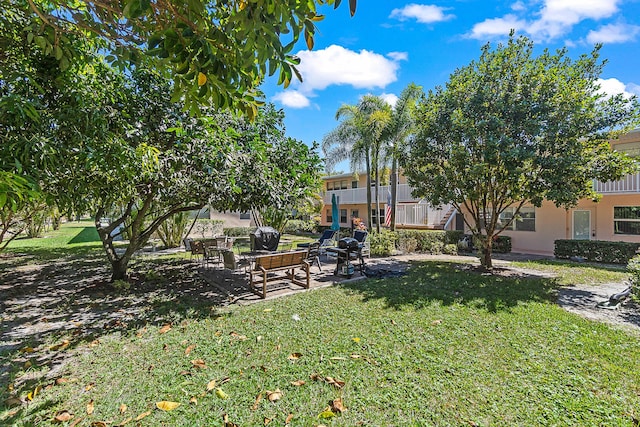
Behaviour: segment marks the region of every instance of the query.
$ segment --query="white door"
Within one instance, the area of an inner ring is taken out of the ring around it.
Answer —
[[[572,238],[575,240],[589,240],[591,237],[591,211],[587,210],[574,210],[573,213],[573,229]]]

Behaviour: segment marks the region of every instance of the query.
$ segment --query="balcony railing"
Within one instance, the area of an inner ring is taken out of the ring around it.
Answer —
[[[330,205],[332,198],[332,194],[336,194],[339,199],[339,204],[359,204],[366,203],[366,187],[352,189],[336,190],[327,191],[324,195],[324,203]],[[412,188],[407,184],[398,184],[397,189],[397,203],[416,202],[417,200],[411,196],[411,192]],[[386,204],[388,191],[390,191],[390,186],[379,186],[378,202]],[[375,203],[375,191],[373,187],[371,187],[372,203]]]
[[[640,173],[628,175],[621,180],[616,181],[602,182],[594,180],[594,190],[599,193],[603,194],[624,193],[640,193]]]

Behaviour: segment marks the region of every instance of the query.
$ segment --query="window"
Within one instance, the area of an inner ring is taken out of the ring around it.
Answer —
[[[351,183],[351,188],[353,189],[358,188],[358,182],[357,180],[353,180]]]
[[[614,207],[614,233],[617,234],[640,235],[640,206],[630,206],[626,207]]]
[[[347,186],[347,180],[343,180],[341,181],[340,182],[340,189],[345,189],[349,188]],[[337,185],[336,188],[337,189],[338,189]]]
[[[372,225],[376,225],[378,222],[378,216],[376,216],[376,210],[374,209],[371,210],[372,220]],[[383,209],[379,209],[379,218],[382,218],[384,222],[385,214],[385,210]]]
[[[333,219],[332,218],[331,210],[329,209],[327,210],[326,211],[326,222],[328,223],[332,223]]]
[[[517,218],[506,228],[506,230],[527,231],[535,231],[535,207],[524,207],[521,208]],[[500,215],[499,224],[505,224],[513,218],[515,208],[509,208],[505,209]]]
[[[248,212],[243,212],[239,214],[239,219],[242,220],[249,220],[250,218],[250,213]]]
[[[347,209],[340,209],[340,223],[345,224],[347,223]]]
[[[329,181],[326,183],[327,191],[331,191],[334,190],[334,183],[333,181]]]
[[[355,218],[359,217],[359,211],[357,210],[352,210],[351,212],[351,216]]]

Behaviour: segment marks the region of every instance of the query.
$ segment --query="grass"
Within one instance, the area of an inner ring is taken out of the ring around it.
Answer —
[[[577,274],[574,265],[535,263],[527,267],[554,269],[560,279],[489,276],[458,268],[455,264],[434,261],[415,263],[406,277],[354,282],[248,306],[211,311],[211,315],[174,322],[169,330],[160,323],[104,336],[73,350],[73,362],[66,365],[58,385],[51,379],[27,407],[0,409],[0,422],[9,425],[49,425],[58,411],[66,410],[83,419],[79,426],[103,420],[112,426],[150,411],[149,415],[130,425],[155,426],[224,426],[223,417],[239,426],[281,425],[291,416],[290,426],[423,426],[603,425],[610,426],[634,425],[640,416],[640,351],[638,336],[572,315],[554,304],[557,287]],[[618,272],[583,266],[582,275],[605,281]],[[156,409],[156,401],[180,402],[176,409],[166,412]],[[212,380],[229,397],[224,400],[206,388]],[[338,398],[348,410],[325,411]],[[271,403],[266,394],[278,388],[283,398]],[[29,376],[35,368],[26,368],[19,374]],[[87,405],[91,402],[95,412],[87,415]]]
[[[606,265],[602,265],[586,263],[581,263],[553,260],[535,260],[537,261],[515,262],[511,263],[513,266],[541,271],[549,272],[553,273],[557,276],[559,284],[563,285],[580,284],[594,284],[625,281],[630,275],[626,270],[626,266]]]

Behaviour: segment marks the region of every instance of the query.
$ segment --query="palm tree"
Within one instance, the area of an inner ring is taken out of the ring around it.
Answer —
[[[371,95],[365,95],[357,105],[343,105],[336,111],[336,119],[343,121],[323,138],[322,146],[329,168],[344,160],[349,160],[353,171],[364,165],[367,176],[367,219],[370,227],[372,223],[371,206],[372,202],[371,187],[371,169],[375,168],[376,190],[376,205],[378,197],[378,168],[382,146],[381,139],[383,132],[390,119],[390,110],[385,102],[379,97]]]
[[[391,230],[395,232],[396,219],[398,158],[414,128],[414,122],[412,114],[416,101],[423,93],[421,87],[412,83],[404,89],[392,110],[390,124],[386,127],[383,138],[386,144],[386,152],[392,163],[391,172]]]

